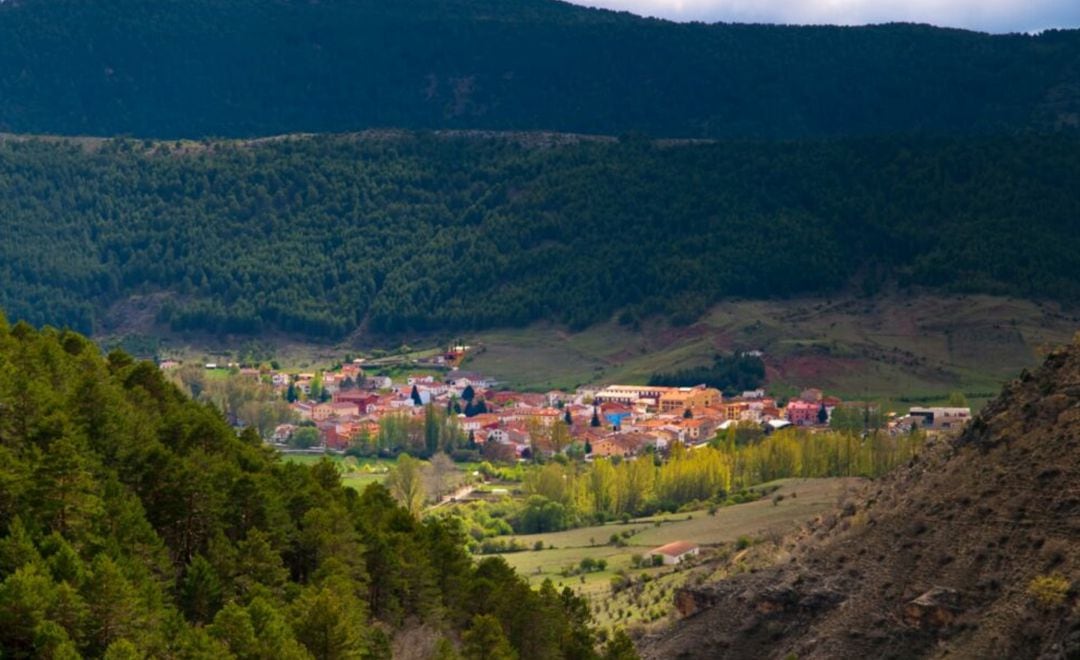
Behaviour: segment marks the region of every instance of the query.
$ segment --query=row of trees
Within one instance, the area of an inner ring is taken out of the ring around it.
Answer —
[[[198,364],[186,364],[170,372],[169,378],[196,401],[212,404],[224,413],[231,424],[254,428],[263,439],[269,437],[278,425],[296,421],[296,415],[289,407],[287,402],[278,396],[271,385],[259,379],[232,374],[224,378],[209,378],[205,368]]]
[[[439,453],[453,454],[459,450],[476,450],[476,445],[461,428],[458,418],[438,405],[426,404],[423,416],[414,416],[406,412],[386,414],[380,418],[378,432],[374,437],[363,430],[352,444],[363,455],[407,453],[419,458],[430,458]]]
[[[167,380],[156,366],[114,351],[104,360],[94,344],[75,333],[8,325],[0,315],[0,656],[17,657],[389,658],[394,638],[421,627],[432,632],[421,653],[434,657],[502,658],[598,657],[586,603],[568,591],[558,592],[549,583],[535,591],[498,558],[474,563],[465,550],[463,532],[453,520],[421,519],[398,504],[386,488],[374,484],[361,493],[342,487],[336,467],[325,461],[310,467],[280,461],[251,428],[238,435],[215,406],[194,401]]]
[[[719,389],[730,395],[739,392],[757,389],[765,382],[765,365],[760,357],[752,355],[726,355],[716,354],[712,366],[692,367],[668,373],[653,374],[648,381],[648,385],[685,387],[703,384]]]
[[[926,436],[917,430],[905,435],[875,433],[866,437],[846,432],[813,433],[795,429],[778,432],[741,444],[734,433],[721,433],[711,445],[690,450],[679,442],[672,447],[665,461],[653,461],[649,454],[633,460],[598,459],[587,465],[555,461],[527,472],[522,488],[529,495],[516,515],[511,516],[516,532],[548,531],[624,516],[646,515],[661,510],[674,511],[683,506],[721,500],[732,494],[769,481],[787,478],[876,477],[909,460],[919,452]]]

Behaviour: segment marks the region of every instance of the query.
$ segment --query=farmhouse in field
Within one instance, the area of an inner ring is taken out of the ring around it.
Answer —
[[[699,545],[686,541],[676,541],[651,550],[648,555],[652,557],[660,556],[664,565],[669,565],[678,564],[690,557],[697,556],[700,550]]]

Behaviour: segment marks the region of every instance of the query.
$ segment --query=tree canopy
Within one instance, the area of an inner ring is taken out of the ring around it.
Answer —
[[[1072,229],[1080,211],[1080,150],[1071,138],[873,139],[779,143],[730,142],[672,145],[643,141],[585,142],[539,148],[516,139],[404,134],[395,137],[333,136],[253,143],[219,142],[177,147],[173,143],[33,141],[10,140],[0,144],[0,301],[14,317],[92,332],[140,318],[182,330],[251,334],[277,329],[313,337],[339,337],[362,325],[377,333],[509,326],[549,318],[577,328],[614,317],[629,325],[653,314],[667,314],[676,323],[692,323],[713,303],[732,296],[772,297],[851,290],[868,294],[890,285],[1080,300],[1080,239]]]
[[[1075,123],[1080,32],[1050,31],[1037,35],[992,35],[906,24],[857,27],[677,24],[546,0],[346,0],[331,2],[236,0],[221,2],[206,0],[22,0],[0,3],[0,128],[8,132],[169,138],[246,137],[298,132],[337,132],[390,126],[421,129],[551,130],[611,134],[642,132],[660,137],[767,137],[1051,130]]]
[[[249,430],[237,434],[217,409],[191,400],[169,383],[155,366],[115,352],[103,359],[95,345],[73,332],[8,325],[0,315],[0,655],[7,657],[94,657],[387,658],[388,639],[407,626],[425,625],[439,634],[443,650],[472,649],[477,640],[496,639],[504,654],[519,658],[597,657],[586,606],[570,592],[557,593],[549,585],[534,591],[499,558],[474,563],[465,551],[463,532],[452,519],[417,518],[396,503],[388,490],[376,484],[359,493],[341,486],[337,469],[326,460],[311,467],[283,462]]]

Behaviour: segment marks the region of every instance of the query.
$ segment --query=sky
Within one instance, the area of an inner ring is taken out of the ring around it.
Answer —
[[[678,21],[733,22],[855,25],[901,21],[923,23],[997,33],[1014,32],[1035,32],[1050,28],[1080,28],[1080,0],[570,0],[578,4],[626,11]]]

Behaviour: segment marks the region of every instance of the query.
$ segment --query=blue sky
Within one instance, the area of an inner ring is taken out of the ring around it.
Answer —
[[[992,32],[1032,32],[1054,27],[1065,28],[1080,27],[1080,0],[570,0],[579,4],[602,7],[681,21],[780,23],[797,24],[834,24],[853,25],[899,21],[924,23]]]

